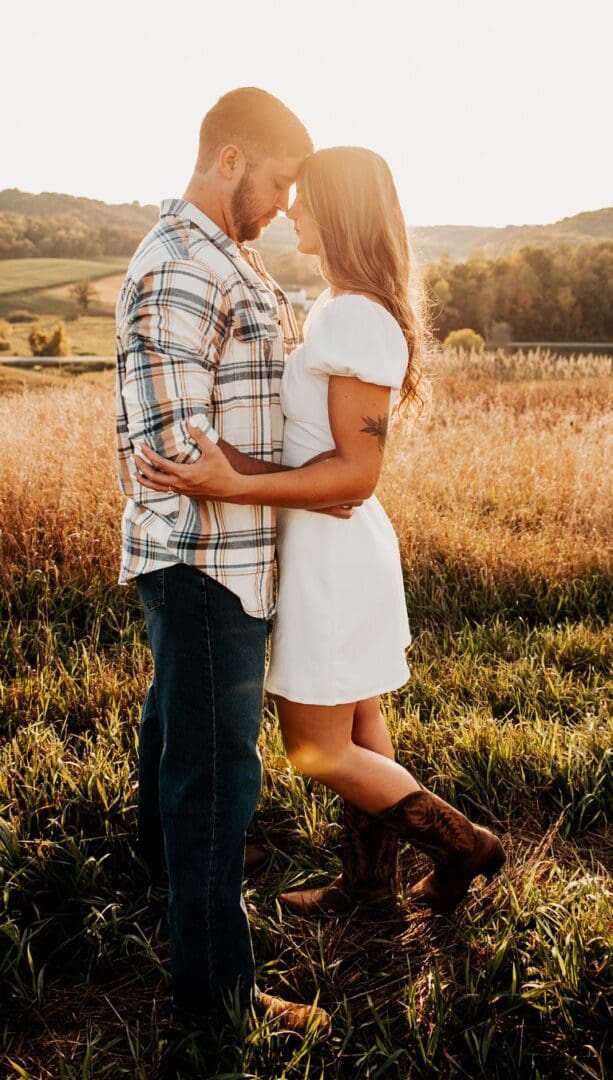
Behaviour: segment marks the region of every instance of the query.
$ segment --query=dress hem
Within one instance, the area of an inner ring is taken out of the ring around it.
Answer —
[[[400,689],[410,680],[410,669],[406,675],[401,682],[394,681],[394,685],[391,686],[387,685],[383,688],[362,692],[355,696],[348,699],[345,697],[331,701],[316,700],[305,701],[300,698],[296,698],[285,691],[269,685],[265,683],[265,693],[272,695],[280,696],[290,701],[299,704],[318,706],[334,706],[342,704],[347,704],[364,700]]]

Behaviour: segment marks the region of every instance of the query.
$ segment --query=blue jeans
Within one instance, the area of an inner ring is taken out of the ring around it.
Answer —
[[[144,704],[139,735],[139,842],[144,861],[154,866],[165,858],[169,880],[169,915],[174,1008],[213,1025],[224,1020],[224,999],[238,991],[240,1004],[246,1007],[254,990],[254,960],[249,926],[242,893],[245,835],[261,791],[261,761],[257,745],[262,707],[267,621],[246,615],[238,598],[214,579],[183,563],[142,575],[136,579],[154,660],[154,677]]]

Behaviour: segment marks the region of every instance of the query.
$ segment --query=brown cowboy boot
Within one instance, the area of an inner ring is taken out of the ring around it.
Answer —
[[[438,910],[452,910],[466,894],[473,879],[480,874],[490,877],[500,870],[505,861],[505,853],[499,840],[489,830],[472,824],[462,813],[427,790],[422,789],[408,795],[378,815],[376,821],[430,856],[434,864],[435,869],[410,889],[406,895],[416,903],[429,906]]]
[[[325,1010],[314,1005],[298,1004],[260,991],[255,1006],[255,1014],[268,1021],[279,1018],[285,1028],[301,1034],[305,1033],[307,1029],[316,1030],[320,1036],[330,1035],[331,1030],[331,1017]]]
[[[293,913],[308,917],[345,914],[355,909],[358,904],[389,901],[394,899],[399,890],[398,851],[398,837],[385,826],[377,824],[376,818],[345,801],[341,839],[342,873],[330,883],[322,887],[293,891],[281,894],[278,900]]]

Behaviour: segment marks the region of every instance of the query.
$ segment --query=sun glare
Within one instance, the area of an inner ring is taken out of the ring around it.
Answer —
[[[38,79],[23,79],[21,50],[5,49],[0,81],[6,108],[0,187],[58,191],[116,202],[154,202],[182,192],[193,167],[197,130],[203,114],[221,94],[236,85],[260,85],[283,99],[305,122],[318,146],[365,145],[384,155],[393,170],[407,219],[414,225],[538,223],[610,204],[613,165],[607,104],[613,7],[599,0],[585,0],[580,9],[566,0],[491,4],[481,0],[431,5],[382,0],[375,6],[361,2],[312,0],[307,9],[281,8],[270,0],[254,5],[238,0],[231,10],[176,0],[172,10],[182,45],[177,49],[164,30],[168,9],[158,0],[128,4],[108,0],[93,29],[82,21],[74,0],[51,6],[26,0],[3,15],[6,40],[27,41],[29,71],[47,72],[50,55],[61,55],[43,89]]]

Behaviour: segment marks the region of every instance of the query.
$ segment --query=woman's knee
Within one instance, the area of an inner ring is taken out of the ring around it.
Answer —
[[[310,740],[306,740],[294,744],[286,749],[287,756],[294,769],[304,775],[328,785],[332,784],[336,778],[346,770],[348,766],[347,754],[351,752],[346,747],[338,745],[328,746]]]
[[[333,706],[301,706],[277,698],[276,703],[286,754],[293,767],[304,775],[326,782],[337,773],[340,762],[351,747],[351,736],[353,705]]]
[[[314,779],[320,779],[324,773],[327,756],[320,745],[308,740],[286,744],[286,752],[288,759],[295,770]]]

